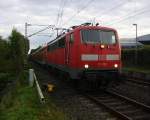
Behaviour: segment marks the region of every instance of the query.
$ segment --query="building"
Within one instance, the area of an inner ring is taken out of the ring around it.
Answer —
[[[138,42],[139,42],[145,45],[150,45],[150,34],[146,34],[148,35],[139,36],[138,38]]]
[[[136,42],[135,38],[123,38],[121,39],[120,40],[121,46],[123,49],[126,48],[135,48],[136,46]],[[143,45],[143,44],[139,42],[137,42],[138,47],[144,46]]]

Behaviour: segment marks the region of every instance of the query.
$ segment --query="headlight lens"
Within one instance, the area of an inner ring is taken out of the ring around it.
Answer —
[[[88,66],[90,65],[86,64],[83,66],[87,69],[90,67]]]
[[[101,48],[104,49],[105,47],[105,45],[101,45]]]
[[[118,64],[114,64],[114,67],[117,68],[118,68]]]

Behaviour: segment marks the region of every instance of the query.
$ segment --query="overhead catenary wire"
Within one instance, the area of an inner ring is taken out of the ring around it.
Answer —
[[[55,25],[57,28],[57,26],[60,27],[63,16],[64,12],[64,9],[68,0],[61,0],[60,3],[58,10],[58,12]],[[54,34],[55,30],[57,30],[57,35],[58,33],[58,29],[53,29],[52,32],[54,36],[55,32]]]
[[[86,9],[91,2],[94,2],[94,0],[91,0],[87,2],[87,4],[80,9],[73,15],[64,23],[63,24],[64,26],[66,22],[67,23],[70,21],[77,15],[85,9]],[[114,6],[113,7],[102,12],[102,14],[107,13],[110,11],[112,11],[116,9],[117,8],[118,8],[122,6],[127,2],[129,2],[129,0],[125,1],[124,1]],[[95,20],[96,15],[94,18],[94,22]]]
[[[62,26],[65,25],[67,25],[69,22],[79,14],[88,7],[91,3],[95,1],[96,0],[89,0],[83,7],[82,6],[80,10],[79,8],[75,14],[74,14],[67,20],[63,23],[62,22]],[[62,30],[60,33],[62,33],[64,31]],[[67,23],[67,24],[66,24],[66,23]]]
[[[61,25],[65,25],[66,22],[67,24],[76,16],[88,7],[89,4],[95,0],[90,0],[84,5],[86,6],[84,6],[80,9],[66,21]],[[62,1],[64,0],[61,0],[61,4],[63,1],[63,5],[59,8],[59,12],[57,18],[59,23],[60,18],[61,19],[62,19],[64,12],[64,8],[66,3],[64,3],[68,0]],[[104,14],[104,13],[108,13],[108,12],[113,10],[119,7],[120,7],[126,3],[124,2],[127,2],[129,0],[122,2],[105,11],[101,12]],[[129,18],[132,17],[137,16],[135,15],[137,14],[138,16],[139,12],[138,15],[137,12],[136,14],[132,15],[126,17],[119,20],[115,21],[112,23],[108,22],[110,23],[107,24],[107,22],[105,22],[106,25],[110,25],[120,22],[124,21]],[[52,27],[48,26],[47,27],[32,34],[27,37],[30,37],[46,30],[51,28]],[[54,29],[52,29],[53,31],[54,33]],[[140,13],[140,14],[144,14],[142,13]],[[145,14],[145,11],[144,12]]]
[[[86,6],[84,6],[80,9],[67,20],[63,23],[61,24],[63,25],[67,25],[73,18],[79,14],[88,7],[91,3],[95,1],[96,0],[90,0],[84,5]]]
[[[59,21],[61,8],[61,3],[62,5],[63,0],[61,0],[60,3],[58,10],[58,12],[55,25],[57,26],[57,25]]]
[[[64,25],[69,22],[76,16],[84,10],[89,6],[91,2],[94,2],[94,0],[90,0],[90,2],[89,0],[85,6],[84,6],[73,15],[64,23],[62,24]],[[111,8],[104,11],[101,13],[104,14],[110,12],[116,9],[117,8],[121,7],[121,6],[125,5],[126,2],[129,2],[129,0],[125,0],[127,1],[124,1],[116,5]],[[96,18],[96,16],[93,17]]]
[[[107,14],[121,7],[122,6],[123,6],[130,1],[128,0],[121,2],[118,4],[114,6],[113,6],[110,8],[101,12],[102,15],[100,15],[101,18],[104,14],[108,13]],[[97,15],[92,18],[95,18],[99,15]]]
[[[54,32],[54,29],[55,25],[48,25],[48,26],[36,32],[29,35],[27,36],[30,37],[37,34],[42,32],[48,29],[52,29]],[[61,20],[63,15],[63,10],[66,3],[65,2],[67,0],[65,0],[61,9],[61,6],[60,8],[61,12],[59,13],[58,14],[58,15],[57,21],[58,23],[61,16]],[[47,26],[45,25],[37,25],[40,26]],[[62,0],[61,0],[62,2],[64,1]],[[35,25],[37,26],[36,23]],[[57,22],[56,24],[58,24]]]
[[[85,6],[82,7],[81,9],[77,11],[78,12],[68,19],[66,22],[70,21],[71,19],[73,19],[73,17],[74,17],[85,9],[86,9],[90,3],[93,2],[94,0],[89,0]],[[45,31],[45,30],[50,29],[52,25],[50,25],[32,34],[31,34],[28,37],[34,36],[32,36],[38,34],[38,33]],[[58,18],[57,18],[57,22],[59,22],[60,16],[62,18],[63,14],[64,5],[66,4],[64,3],[63,7],[59,9],[61,9],[61,14],[60,13],[58,13]],[[62,2],[63,0],[61,0]],[[62,25],[64,25],[64,23]],[[52,29],[54,31],[54,29]],[[58,24],[58,23],[57,23]]]
[[[53,37],[50,35],[36,35],[38,36],[42,36],[49,37]]]
[[[29,35],[27,36],[30,37],[44,31],[51,28],[52,30],[55,26],[54,25],[51,25],[47,26],[47,27],[40,30],[36,32]]]
[[[139,10],[141,11],[138,11],[134,14],[128,15],[130,16],[125,16],[125,17],[119,20],[115,21],[111,23],[106,24],[108,23],[105,24],[107,25],[112,25],[120,23],[129,19],[130,18],[143,14],[148,13],[146,12],[150,12],[150,9],[144,9],[143,11]]]
[[[56,26],[60,26],[63,18],[64,10],[64,9],[66,5],[68,0],[61,0],[60,5],[57,16],[56,25]]]
[[[44,26],[48,26],[50,25],[42,24],[28,24],[28,26],[35,26],[33,27],[38,26],[36,27],[41,26],[39,27]]]

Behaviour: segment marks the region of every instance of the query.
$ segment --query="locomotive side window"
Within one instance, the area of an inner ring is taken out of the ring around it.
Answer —
[[[65,47],[65,37],[61,38],[58,42],[58,47],[63,48]]]
[[[48,45],[48,49],[46,50],[51,51],[51,45]]]
[[[74,38],[73,34],[74,33],[70,34],[70,43],[73,43],[74,42]]]
[[[58,48],[64,48],[65,46],[65,37],[62,38],[57,41],[56,41],[53,43],[49,45],[48,44],[48,49],[46,50],[51,51],[52,51]]]
[[[48,45],[48,51],[52,51],[58,48],[58,42],[55,42],[55,43]]]
[[[99,30],[81,30],[82,40],[84,42],[91,43],[95,43],[110,44],[115,44],[116,42],[115,32],[113,31]]]
[[[57,49],[58,45],[58,42],[56,42],[52,44],[52,50],[53,50]]]

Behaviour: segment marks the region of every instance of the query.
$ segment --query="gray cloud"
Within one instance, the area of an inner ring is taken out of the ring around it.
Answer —
[[[141,1],[133,0],[93,0],[93,2],[88,2],[92,0],[79,0],[81,1],[73,0],[9,0],[5,1],[1,1],[0,8],[0,35],[7,37],[10,33],[13,27],[15,27],[21,32],[24,34],[24,26],[25,22],[27,22],[33,24],[56,24],[56,20],[60,6],[62,7],[64,3],[64,10],[62,13],[63,15],[60,24],[60,26],[64,27],[68,27],[73,25],[77,25],[83,23],[83,22],[92,21],[100,22],[100,24],[106,26],[113,27],[117,29],[120,37],[134,37],[135,35],[135,29],[133,25],[131,24],[136,23],[138,24],[138,33],[139,35],[148,34],[150,30],[150,25],[148,25],[148,24],[150,20],[150,12],[144,12],[144,14],[140,14],[136,16],[128,18],[129,19],[123,20],[127,17],[141,11],[145,9],[149,9],[150,1],[148,0],[139,0]],[[48,37],[34,36],[30,38],[31,42],[31,48],[35,48],[39,45],[43,44],[52,39]],[[28,34],[34,33],[35,32],[41,29],[43,27],[28,27]],[[48,31],[43,31],[46,33],[51,33],[50,30],[46,30]],[[123,21],[119,22],[118,21],[122,19],[122,20]]]

